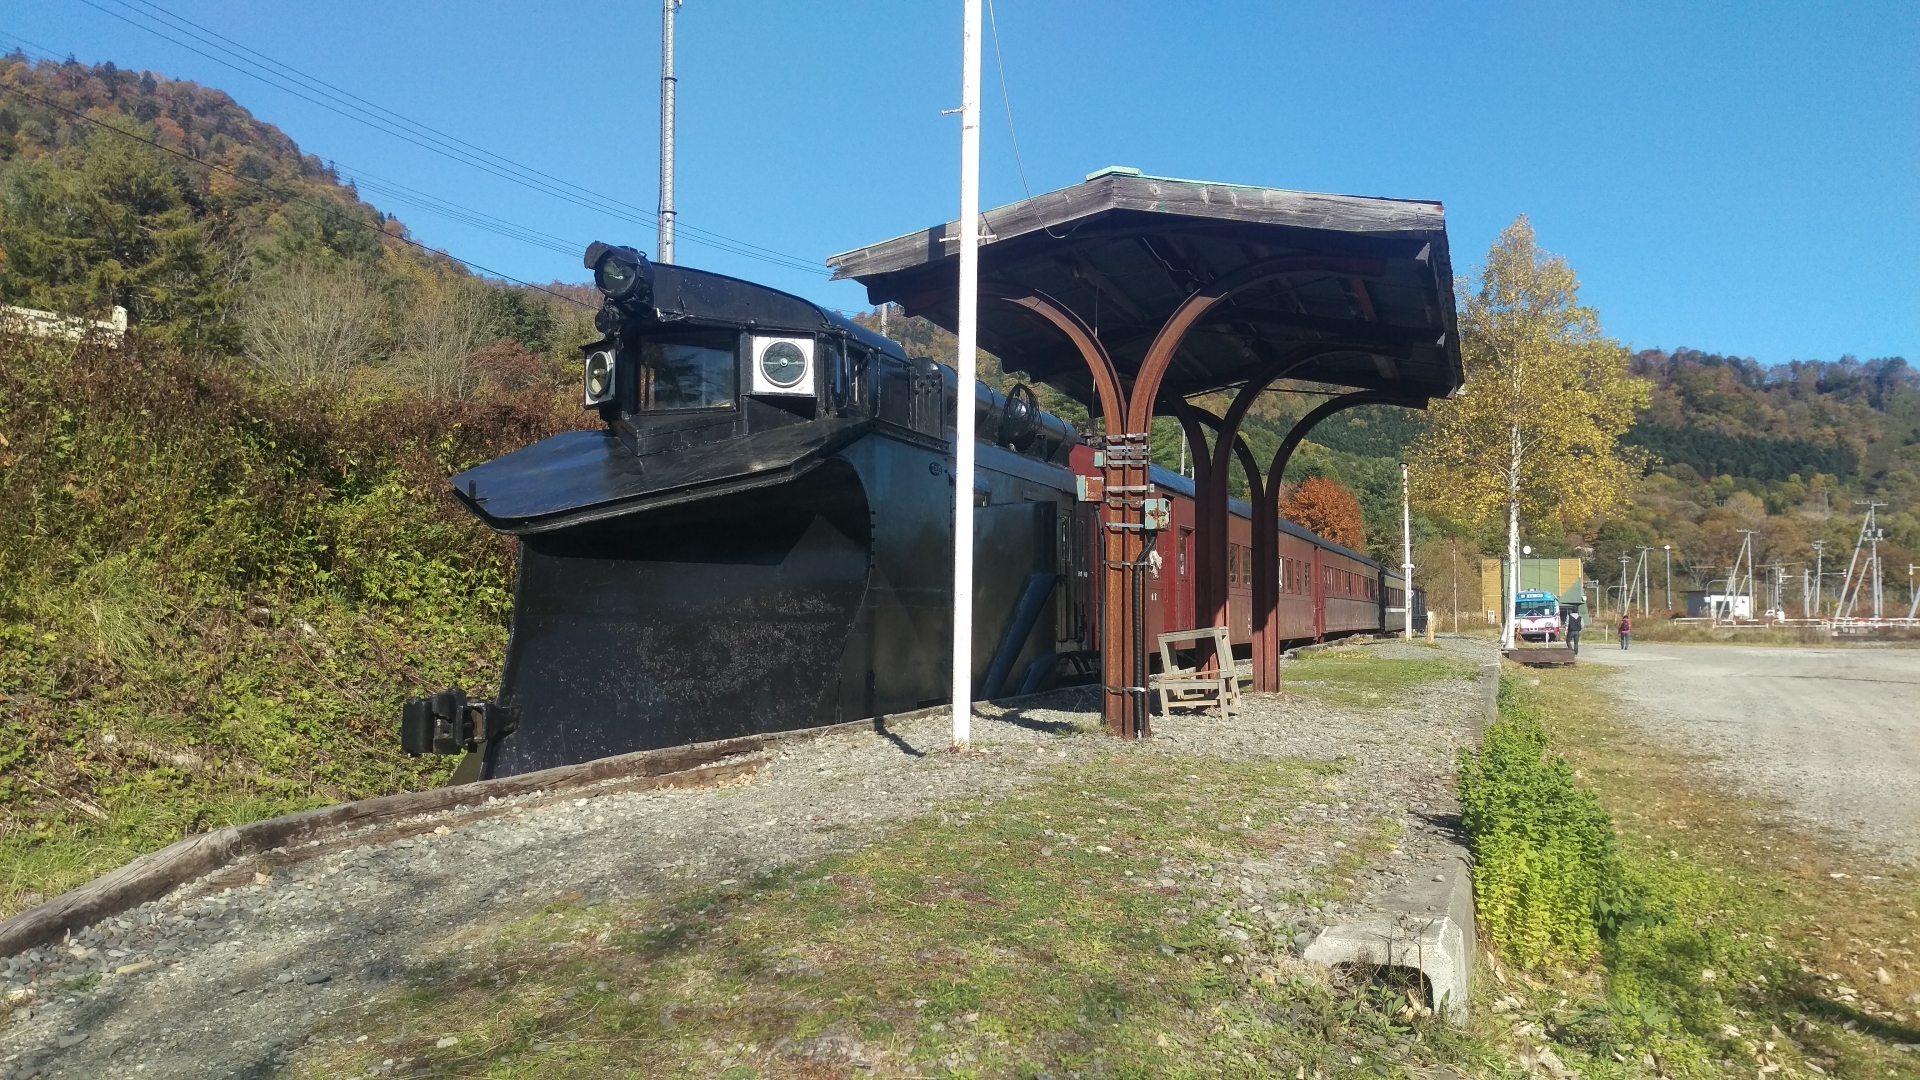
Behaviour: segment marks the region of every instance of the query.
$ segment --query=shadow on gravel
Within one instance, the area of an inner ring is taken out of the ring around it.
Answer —
[[[992,722],[1005,723],[1032,731],[1059,736],[1070,736],[1078,733],[1079,729],[1072,722],[1040,719],[1028,715],[1024,709],[1005,713],[991,718]]]
[[[917,758],[925,757],[926,753],[914,747],[899,735],[888,728],[882,718],[876,718],[874,722],[874,730],[906,755]]]
[[[1449,840],[1463,848],[1471,851],[1471,841],[1464,829],[1461,816],[1458,812],[1443,812],[1427,810],[1409,810],[1409,816],[1424,822],[1436,830],[1444,834]]]
[[[1891,1022],[1886,1016],[1878,1016],[1820,995],[1802,990],[1790,995],[1791,1004],[1805,1015],[1818,1017],[1837,1027],[1852,1025],[1848,1030],[1901,1047],[1920,1044],[1920,1026]]]

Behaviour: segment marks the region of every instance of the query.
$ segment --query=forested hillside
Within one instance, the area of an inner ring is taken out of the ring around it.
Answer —
[[[190,831],[433,782],[447,763],[406,759],[393,743],[398,704],[407,694],[457,683],[482,692],[497,675],[510,593],[512,553],[446,495],[446,475],[593,417],[579,409],[574,345],[591,338],[591,302],[484,280],[411,242],[404,225],[367,204],[286,136],[215,90],[103,66],[31,64],[18,55],[0,59],[0,302],[92,318],[124,306],[133,328],[120,348],[0,336],[0,917]]]

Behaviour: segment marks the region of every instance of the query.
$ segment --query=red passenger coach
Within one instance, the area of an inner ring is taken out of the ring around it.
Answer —
[[[1364,555],[1328,540],[1292,522],[1281,519],[1278,624],[1282,647],[1398,628],[1405,595],[1403,576]],[[1149,472],[1155,495],[1171,503],[1171,526],[1155,540],[1161,563],[1146,581],[1147,630],[1150,655],[1159,634],[1198,627],[1194,587],[1197,561],[1194,480],[1155,466]],[[1239,656],[1251,654],[1253,555],[1250,504],[1237,499],[1229,501],[1227,572],[1229,634]],[[1073,451],[1071,466],[1080,476],[1098,477],[1091,448],[1081,446]]]

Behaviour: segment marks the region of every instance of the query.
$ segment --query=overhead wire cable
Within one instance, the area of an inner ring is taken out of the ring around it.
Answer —
[[[1025,195],[1029,201],[1033,197],[1025,171],[1014,122],[1009,90],[997,27],[997,21],[992,0],[987,0],[988,19],[994,43],[995,57],[1000,79],[1011,144],[1016,158],[1016,163]],[[1053,239],[1064,239],[1070,234],[1056,234],[1050,225],[1042,229]]]
[[[565,255],[576,255],[585,247],[581,243],[515,223],[366,172],[352,165],[335,161],[328,163],[357,189],[372,191],[390,199],[414,206],[427,212]]]
[[[386,197],[435,215],[457,221],[500,236],[565,255],[575,255],[584,247],[580,242],[548,234],[385,179],[346,163],[331,160],[328,165],[356,186],[381,193]],[[0,37],[28,47],[15,50],[28,58],[56,65],[65,64],[45,47],[1,30]]]
[[[536,192],[599,213],[619,218],[650,229],[656,224],[649,213],[590,193],[590,200],[508,170],[508,166],[517,167],[506,158],[507,167],[466,152],[415,135],[377,116],[363,115],[319,99],[270,70],[263,73],[223,58],[87,0],[78,0],[84,4],[239,73],[407,143]],[[747,245],[728,239],[715,240],[702,237],[691,237],[697,242],[742,256],[811,272],[822,272],[811,264],[795,260],[786,262],[746,250]]]
[[[545,195],[648,228],[656,227],[658,214],[534,168],[386,108],[253,49],[146,0],[137,7],[125,0],[109,0],[147,22],[109,9],[91,0],[78,0],[85,5],[246,76],[417,147]],[[718,250],[794,270],[823,275],[830,272],[815,262],[684,223],[678,227],[690,240]],[[184,35],[226,56],[218,56],[166,32]]]
[[[405,244],[427,253],[455,260],[466,266],[503,281],[537,291],[590,311],[595,306],[575,298],[460,257],[444,249],[437,249],[402,235],[396,235],[346,212],[342,207],[326,200],[279,190],[266,182],[225,167],[198,159],[189,154],[119,128],[20,88],[5,87],[3,92],[15,94],[100,129],[151,147],[199,167],[215,171],[253,185],[280,198],[314,207],[374,233],[378,236]]]
[[[651,227],[656,213],[556,177],[412,119],[259,52],[147,0],[138,0],[146,12],[124,0],[110,0],[115,4],[229,55],[232,61],[210,55],[149,26],[103,8],[91,0],[80,2],[246,75],[275,86],[336,113],[465,164],[490,170],[497,165],[523,175],[510,178],[523,183],[530,182],[543,193],[576,200],[546,188],[550,183],[602,204],[590,207]],[[703,243],[739,254],[818,273],[827,271],[806,259],[689,225],[686,230],[703,238]],[[282,81],[296,81],[302,90],[320,94],[336,103],[330,105],[262,76],[259,71]],[[411,135],[392,130],[395,124],[411,130]],[[635,220],[627,215],[636,213],[646,220]],[[427,146],[420,138],[442,145]],[[476,154],[484,161],[469,160]]]

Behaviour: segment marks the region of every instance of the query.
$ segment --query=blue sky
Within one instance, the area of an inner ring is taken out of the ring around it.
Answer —
[[[1667,4],[1089,3],[996,0],[1000,45],[1028,183],[1035,193],[1068,185],[1105,164],[1241,184],[1441,200],[1447,206],[1457,268],[1466,272],[1516,214],[1529,214],[1546,248],[1568,256],[1612,335],[1638,348],[1688,346],[1775,361],[1920,354],[1920,3]],[[689,0],[679,19],[681,222],[817,263],[825,256],[953,218],[957,201],[958,105],[960,4]],[[167,10],[439,130],[648,210],[657,200],[659,8],[655,2],[569,3],[162,0]],[[313,153],[580,245],[597,238],[654,249],[653,229],[574,207],[458,165],[271,88],[108,15],[122,0],[0,0],[0,31],[50,52],[217,85]],[[426,242],[516,278],[582,280],[579,261],[374,196]],[[859,286],[701,246],[683,233],[678,261],[767,282],[846,310],[865,305]],[[983,202],[991,207],[1023,197],[990,39],[988,43]]]

